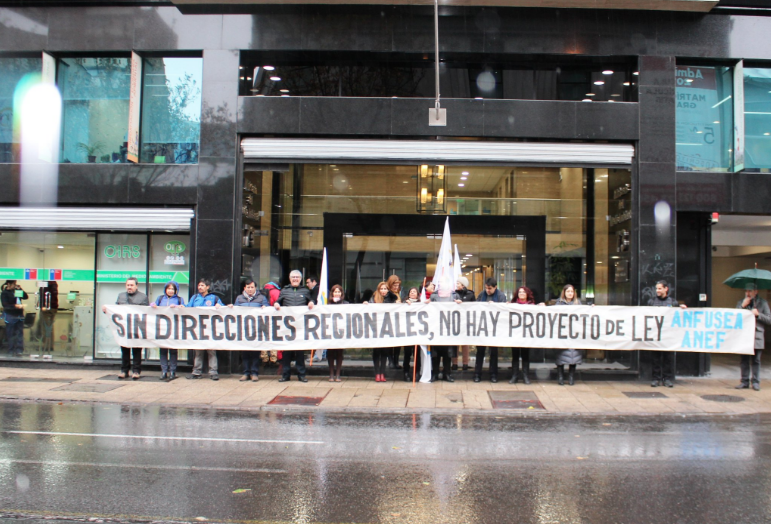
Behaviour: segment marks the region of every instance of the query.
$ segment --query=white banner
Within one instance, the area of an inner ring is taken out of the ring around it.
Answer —
[[[124,347],[163,347],[181,349],[257,350],[296,350],[406,346],[421,344],[432,346],[476,345],[506,347],[563,348],[615,350],[650,350],[753,354],[755,323],[752,313],[743,309],[638,307],[618,306],[526,306],[485,302],[481,303],[382,304],[360,304],[307,307],[263,308],[244,307],[200,308],[152,308],[144,306],[106,306],[110,324],[117,344]]]

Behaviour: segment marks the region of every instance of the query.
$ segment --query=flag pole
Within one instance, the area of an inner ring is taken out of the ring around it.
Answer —
[[[416,381],[416,377],[417,357],[417,353],[418,347],[417,343],[414,347],[413,364],[413,388],[415,387]]]

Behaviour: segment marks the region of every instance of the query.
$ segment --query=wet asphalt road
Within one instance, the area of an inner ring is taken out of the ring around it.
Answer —
[[[591,418],[374,414],[254,413],[114,406],[0,403],[0,517],[0,523],[20,522],[14,514],[97,517],[118,516],[120,520],[144,519],[177,520],[362,523],[386,522],[509,523],[758,523],[771,521],[771,419],[757,416],[696,418],[623,417]]]

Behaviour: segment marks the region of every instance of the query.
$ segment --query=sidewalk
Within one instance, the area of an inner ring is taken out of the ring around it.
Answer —
[[[167,406],[276,411],[291,410],[411,412],[417,411],[463,413],[486,412],[498,415],[543,414],[748,414],[771,413],[771,383],[761,383],[762,391],[732,389],[738,382],[738,366],[713,364],[713,376],[708,378],[679,378],[674,388],[651,388],[647,381],[602,380],[578,381],[575,386],[559,386],[552,380],[534,380],[531,385],[510,385],[506,379],[494,385],[488,381],[473,383],[470,373],[458,374],[454,383],[415,384],[391,380],[383,384],[362,378],[345,378],[339,383],[329,383],[326,377],[310,376],[307,383],[300,383],[294,374],[290,382],[279,383],[277,376],[261,376],[259,382],[239,382],[239,375],[223,376],[218,382],[205,377],[199,380],[186,380],[183,376],[170,383],[159,381],[159,372],[144,372],[141,381],[117,380],[117,371],[72,368],[44,369],[37,367],[0,367],[0,400],[26,400],[52,402],[87,402],[114,403],[147,406]]]

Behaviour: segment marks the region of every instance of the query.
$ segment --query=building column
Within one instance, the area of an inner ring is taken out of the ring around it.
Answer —
[[[231,303],[239,290],[232,288],[238,277],[235,259],[241,255],[233,250],[239,247],[235,243],[236,211],[240,212],[240,206],[235,206],[237,171],[237,136],[236,129],[237,117],[239,52],[235,50],[204,50],[203,56],[202,114],[201,121],[197,217],[195,234],[195,266],[193,271],[195,278],[209,278],[212,282],[212,291],[221,297],[226,304]],[[231,352],[221,351],[219,355],[219,373],[229,373],[231,369]]]
[[[655,295],[655,285],[658,280],[665,280],[669,283],[671,294],[676,292],[676,232],[676,150],[675,121],[676,115],[675,92],[675,57],[643,56],[639,58],[639,144],[637,158],[637,207],[636,211],[637,231],[637,296],[639,305],[647,305],[648,300]],[[642,377],[651,377],[650,355],[644,351],[640,354],[640,372]]]

